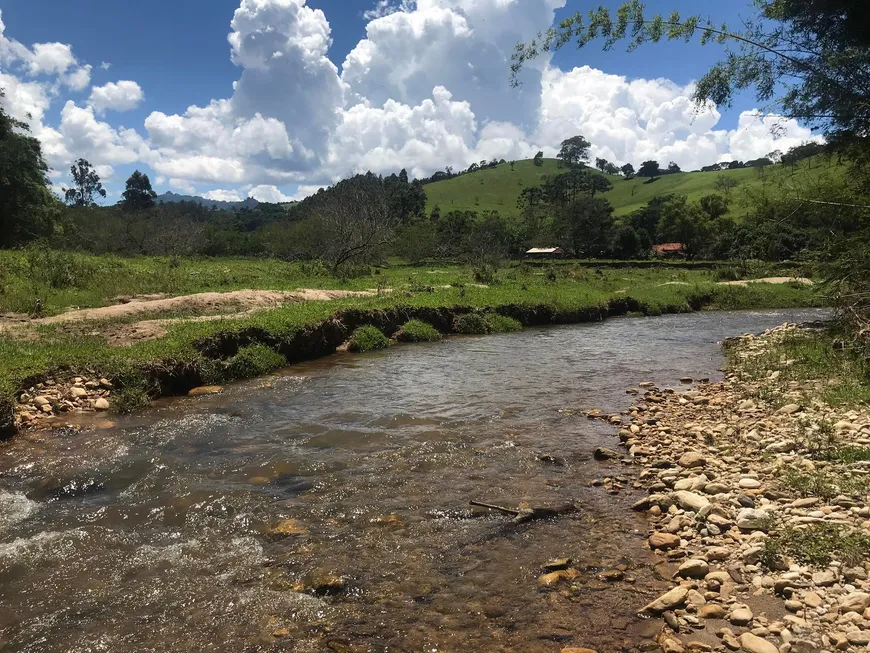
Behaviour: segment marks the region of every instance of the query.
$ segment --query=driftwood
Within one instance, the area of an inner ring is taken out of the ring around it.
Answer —
[[[573,503],[569,503],[554,507],[537,507],[517,509],[513,509],[486,503],[474,500],[471,500],[471,505],[497,511],[513,517],[512,523],[517,524],[521,524],[544,519],[548,519],[563,515],[577,512],[578,508]]]

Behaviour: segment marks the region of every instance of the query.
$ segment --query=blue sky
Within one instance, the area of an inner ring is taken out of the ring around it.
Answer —
[[[721,46],[673,43],[644,47],[637,51],[565,48],[518,92],[509,89],[506,55],[515,41],[589,4],[560,0],[516,0],[511,7],[494,0],[423,0],[394,7],[401,10],[372,22],[376,0],[155,0],[147,3],[81,0],[59,12],[56,0],[5,0],[2,7],[3,38],[30,52],[0,60],[0,85],[21,84],[16,98],[6,98],[7,110],[22,112],[33,95],[44,95],[34,130],[47,145],[51,165],[60,170],[70,157],[85,156],[108,171],[107,185],[116,197],[127,175],[137,167],[149,173],[157,189],[243,197],[252,192],[268,199],[301,196],[344,175],[367,168],[386,173],[403,166],[420,176],[445,166],[463,167],[480,158],[521,158],[542,147],[549,155],[563,137],[591,130],[595,153],[620,163],[653,156],[692,168],[718,160],[750,157],[770,145],[796,144],[810,135],[793,124],[787,141],[764,143],[767,123],[745,117],[755,106],[752,96],[742,95],[731,110],[720,109],[715,118],[694,118],[686,107],[687,85],[701,76],[722,53]],[[37,44],[69,44],[74,60],[65,71],[33,71]],[[94,103],[94,89],[123,80],[137,84],[145,98]],[[713,19],[734,24],[752,13],[748,1],[702,3]],[[649,11],[698,11],[698,1],[648,2]],[[90,84],[59,83],[63,75],[90,65]],[[276,39],[271,59],[258,50],[265,39]],[[227,37],[232,31],[239,39],[232,59]],[[670,80],[633,84],[632,80]]]

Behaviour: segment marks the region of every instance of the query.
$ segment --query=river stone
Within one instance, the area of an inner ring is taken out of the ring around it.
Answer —
[[[730,490],[729,486],[723,483],[719,482],[713,482],[705,484],[703,491],[706,494],[713,495],[726,493]]]
[[[724,619],[727,613],[727,612],[724,606],[716,604],[708,604],[701,607],[697,613],[700,618],[709,619]]]
[[[865,646],[870,644],[870,631],[854,630],[846,633],[846,637],[849,643],[858,646]]]
[[[649,544],[652,549],[671,549],[679,547],[681,540],[679,536],[674,534],[661,532],[654,532],[649,538]]]
[[[767,516],[766,511],[749,508],[743,508],[738,514],[736,523],[739,529],[748,531],[761,530]]]
[[[666,611],[680,607],[684,604],[688,595],[689,589],[678,585],[643,608],[642,613],[647,614],[658,615]]]
[[[840,603],[840,613],[846,613],[850,612],[863,613],[870,605],[870,594],[863,592],[854,592],[844,597]]]
[[[801,410],[801,406],[797,404],[787,404],[778,410],[777,413],[780,414],[790,415],[798,412]]]
[[[697,559],[690,559],[682,564],[679,568],[677,573],[680,577],[690,579],[697,579],[704,578],[709,572],[709,565],[705,560]]]
[[[42,396],[38,396],[34,398],[33,403],[37,408],[41,408],[42,406],[49,405],[50,401],[46,397]]]
[[[203,386],[191,389],[188,393],[188,396],[193,397],[208,395],[217,394],[223,391],[223,387],[219,386]]]
[[[733,610],[729,617],[729,621],[733,624],[739,626],[745,626],[752,622],[754,616],[750,608],[744,605]]]
[[[597,460],[605,460],[618,458],[622,455],[619,452],[605,448],[596,448],[593,453],[593,457]]]
[[[688,491],[676,491],[673,495],[676,502],[680,507],[686,510],[691,510],[698,512],[710,504],[709,500],[704,496]]]
[[[757,489],[761,487],[761,483],[758,479],[750,478],[741,478],[738,484],[741,489]]]
[[[837,577],[834,571],[830,569],[812,573],[812,581],[815,586],[826,587],[834,585],[836,583]]]
[[[595,650],[586,648],[577,648],[573,647],[571,648],[567,648],[561,649],[561,653],[598,653]]]
[[[85,388],[77,387],[72,387],[70,390],[70,396],[75,399],[79,399],[87,397],[88,393]]]
[[[696,452],[688,452],[683,454],[678,461],[678,466],[688,469],[696,468],[705,466],[707,462],[703,454]]]
[[[110,406],[109,402],[104,398],[98,398],[94,403],[94,408],[99,411],[105,411],[109,410]]]
[[[810,607],[815,608],[821,607],[824,603],[822,598],[815,592],[810,591],[803,595],[802,599],[805,604]]]
[[[744,633],[738,638],[742,649],[748,653],[779,653],[779,649],[774,644],[751,633]]]

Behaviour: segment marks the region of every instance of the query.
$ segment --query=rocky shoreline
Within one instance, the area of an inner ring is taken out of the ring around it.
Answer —
[[[870,545],[870,461],[823,456],[832,451],[862,451],[870,446],[870,409],[838,411],[819,400],[818,381],[781,383],[779,371],[771,370],[760,378],[743,374],[731,369],[723,382],[696,384],[685,390],[661,389],[648,382],[628,392],[639,396],[636,404],[619,416],[587,411],[587,417],[622,425],[618,436],[629,455],[620,457],[639,471],[638,481],[649,493],[633,506],[649,517],[649,545],[673,574],[673,588],[641,609],[641,614],[664,621],[656,642],[640,649],[676,653],[687,651],[746,651],[750,653],[798,653],[870,650]],[[743,336],[729,343],[737,360],[752,360],[800,327],[786,324],[757,336]]]

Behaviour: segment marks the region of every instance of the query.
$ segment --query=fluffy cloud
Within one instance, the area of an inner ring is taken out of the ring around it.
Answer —
[[[92,88],[87,104],[66,99],[57,125],[44,125],[50,104],[62,94],[88,87],[92,68],[77,61],[70,46],[56,43],[27,46],[8,38],[0,19],[0,83],[8,92],[3,104],[15,117],[28,118],[52,165],[59,168],[80,155],[105,168],[135,163],[151,167],[159,183],[192,194],[196,184],[220,189],[208,192],[209,199],[237,199],[249,196],[265,201],[297,200],[350,173],[369,170],[386,174],[406,167],[413,176],[425,176],[448,165],[461,169],[478,160],[529,158],[540,149],[552,156],[563,139],[581,132],[594,144],[592,154],[619,163],[656,159],[690,169],[721,160],[750,159],[812,139],[811,132],[790,120],[774,135],[775,118],[743,113],[735,130],[722,129],[715,105],[698,112],[691,99],[692,87],[678,85],[666,79],[634,80],[587,67],[561,70],[543,58],[525,70],[521,90],[508,85],[509,58],[516,42],[549,25],[566,0],[372,0],[365,37],[347,54],[340,70],[327,56],[332,43],[328,17],[302,0],[240,0],[228,37],[231,61],[239,68],[238,77],[225,96],[175,115],[154,110],[146,119],[142,133],[102,121],[104,112],[132,110],[145,100],[141,87],[129,80]]]
[[[202,196],[206,199],[214,201],[239,202],[242,200],[237,191],[229,190],[217,189],[204,193]]]
[[[112,110],[121,112],[136,109],[144,100],[144,94],[138,83],[127,80],[123,80],[116,83],[112,82],[92,89],[88,104],[94,108],[96,112],[101,114],[108,110]]]

